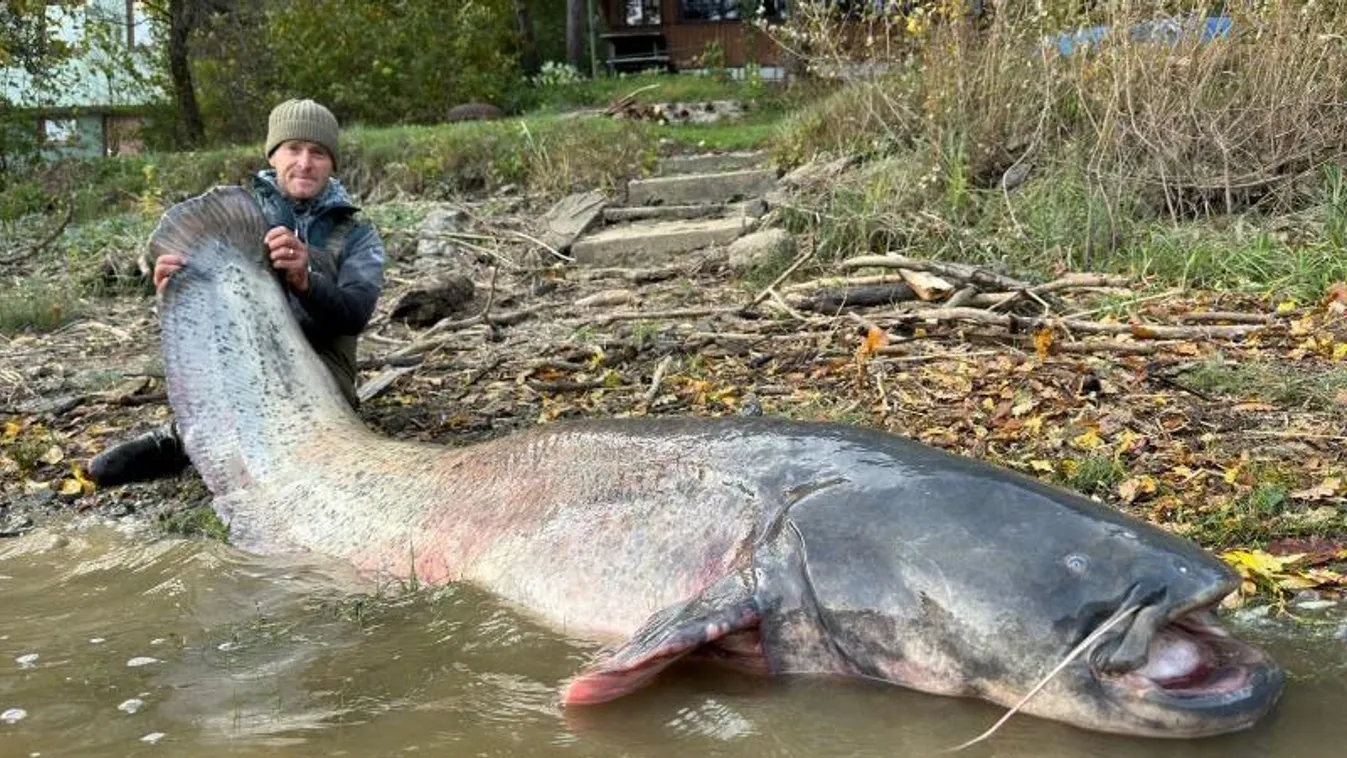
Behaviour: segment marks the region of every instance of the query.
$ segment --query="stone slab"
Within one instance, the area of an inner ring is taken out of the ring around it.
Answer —
[[[576,264],[608,266],[648,264],[682,253],[730,243],[746,232],[748,227],[745,219],[737,218],[645,222],[613,227],[589,235],[577,241],[570,249]]]
[[[606,198],[597,191],[571,194],[557,202],[543,217],[541,241],[558,252],[566,252],[576,240],[596,223],[603,213],[607,203]]]
[[[676,175],[631,181],[628,186],[628,205],[675,205],[720,204],[759,197],[775,186],[777,180],[776,171],[769,169],[745,169],[745,170],[715,173]]]
[[[701,204],[697,205],[664,205],[611,207],[604,210],[604,220],[609,223],[617,223],[658,219],[662,220],[695,219],[720,214],[726,210],[725,206],[718,204]]]
[[[689,174],[733,171],[759,167],[767,163],[770,157],[766,151],[741,151],[726,153],[707,153],[669,156],[660,161],[658,173],[664,175]]]

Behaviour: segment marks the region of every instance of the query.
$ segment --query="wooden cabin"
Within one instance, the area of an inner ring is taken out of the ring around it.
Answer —
[[[654,68],[672,71],[707,68],[708,62],[730,69],[740,69],[750,62],[761,66],[764,78],[780,78],[780,49],[765,32],[750,27],[741,16],[745,3],[740,0],[600,0],[603,27],[599,32],[599,56],[610,73],[637,72]],[[763,14],[770,19],[779,19],[787,0],[760,0]]]

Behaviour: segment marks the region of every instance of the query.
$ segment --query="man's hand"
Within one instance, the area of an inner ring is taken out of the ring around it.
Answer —
[[[308,270],[308,262],[309,258],[306,245],[302,242],[288,229],[282,226],[271,228],[264,238],[264,243],[268,250],[273,267],[283,272],[286,281],[292,289],[299,293],[306,293],[309,287]]]
[[[169,277],[182,268],[186,263],[186,259],[179,255],[168,253],[158,256],[155,262],[152,278],[156,291],[161,293]]]

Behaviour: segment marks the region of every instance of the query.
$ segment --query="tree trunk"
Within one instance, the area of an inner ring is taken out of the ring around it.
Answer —
[[[189,62],[189,40],[194,24],[196,15],[193,5],[196,0],[171,0],[169,4],[170,29],[168,45],[169,67],[179,119],[182,127],[185,147],[197,147],[204,143],[205,137],[204,126],[196,95]]]
[[[582,73],[589,70],[587,59],[585,36],[586,18],[586,5],[585,0],[567,0],[567,14],[566,37],[568,62]]]
[[[520,46],[521,66],[523,74],[527,77],[533,77],[541,71],[541,63],[532,24],[527,5],[527,0],[514,0],[514,7]]]

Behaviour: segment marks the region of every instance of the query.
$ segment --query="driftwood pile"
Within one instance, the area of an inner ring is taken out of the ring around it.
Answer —
[[[1136,294],[1127,277],[1079,272],[1037,285],[975,266],[890,255],[862,256],[841,261],[836,276],[786,283],[812,256],[806,251],[769,286],[729,303],[720,258],[712,252],[695,261],[652,268],[585,268],[556,263],[529,273],[521,267],[477,285],[472,305],[460,300],[456,312],[422,329],[373,335],[383,354],[361,361],[364,368],[385,369],[366,389],[373,393],[444,347],[457,354],[474,341],[504,342],[505,329],[534,320],[540,345],[580,329],[607,336],[605,350],[620,345],[639,351],[646,349],[630,336],[634,324],[662,335],[664,352],[688,355],[765,354],[814,350],[818,360],[845,357],[868,337],[875,356],[902,356],[902,360],[932,359],[967,352],[971,343],[1010,345],[1049,354],[1154,354],[1181,342],[1243,339],[1260,332],[1285,328],[1287,315],[1203,311],[1174,316],[1171,323],[1110,318],[1116,308],[1080,305],[1104,297],[1134,305],[1175,297],[1176,291]],[[687,287],[720,279],[721,287]],[[661,373],[657,368],[650,379],[656,387]]]

